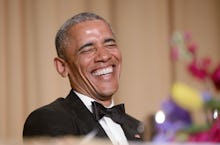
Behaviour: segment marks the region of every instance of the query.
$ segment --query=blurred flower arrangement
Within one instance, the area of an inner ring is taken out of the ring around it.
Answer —
[[[220,64],[212,69],[211,68],[212,59],[208,58],[199,58],[197,52],[199,47],[193,42],[190,34],[182,32],[175,32],[171,40],[171,60],[174,61],[181,60],[186,61],[186,68],[187,72],[193,76],[195,80],[204,83],[211,82],[212,86],[219,93],[215,93],[210,89],[203,92],[197,90],[183,83],[178,82],[173,84],[171,91],[170,97],[161,104],[161,110],[157,112],[154,116],[154,124],[156,132],[154,136],[152,137],[152,141],[157,142],[169,142],[173,141],[190,142],[220,142],[220,96],[218,96],[220,91]],[[192,112],[199,109],[203,110],[206,117],[206,123],[202,125],[198,125],[193,122],[192,116]]]

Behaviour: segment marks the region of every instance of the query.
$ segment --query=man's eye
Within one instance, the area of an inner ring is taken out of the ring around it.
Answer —
[[[107,43],[104,45],[110,48],[116,47],[118,45],[114,42],[110,42],[108,43]]]
[[[89,53],[94,51],[95,49],[96,48],[92,46],[88,46],[86,47],[85,47],[78,52],[81,53]]]

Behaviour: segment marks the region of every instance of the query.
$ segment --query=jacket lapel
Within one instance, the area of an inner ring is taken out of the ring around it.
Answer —
[[[133,141],[141,141],[142,143],[143,139],[143,132],[139,131],[139,129],[142,125],[141,126],[141,122],[140,122],[127,114],[123,117],[124,121],[122,122],[125,122],[121,125],[124,132],[128,140]]]
[[[65,100],[67,105],[71,111],[73,116],[74,116],[74,119],[76,119],[79,132],[79,135],[86,135],[93,132],[94,133],[96,133],[96,136],[99,137],[103,137],[107,138],[107,136],[105,132],[99,123],[94,119],[93,115],[87,108],[75,93],[74,93],[72,89],[71,91],[68,96],[67,96]]]

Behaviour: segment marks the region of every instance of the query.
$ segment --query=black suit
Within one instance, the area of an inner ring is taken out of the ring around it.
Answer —
[[[48,105],[42,107],[32,112],[27,119],[24,125],[23,135],[24,137],[47,136],[57,136],[72,135],[76,136],[85,135],[95,130],[97,131],[96,137],[107,137],[105,132],[99,123],[99,122],[94,119],[93,115],[87,108],[74,92],[71,90],[69,94],[66,98],[59,98],[55,101]],[[121,126],[128,140],[133,141],[139,141],[144,140],[141,138],[137,138],[137,134],[141,136],[137,129],[140,124],[139,121],[126,114],[124,117],[125,122]]]

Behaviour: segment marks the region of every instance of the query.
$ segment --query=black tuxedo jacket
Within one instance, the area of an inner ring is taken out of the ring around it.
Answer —
[[[55,137],[57,136],[72,135],[77,136],[86,135],[93,131],[97,131],[96,137],[107,137],[107,135],[99,123],[99,122],[94,119],[93,115],[87,108],[75,93],[71,90],[69,94],[66,98],[59,98],[53,102],[34,111],[29,115],[24,125],[23,134],[24,138],[28,137],[45,136]],[[124,122],[121,126],[128,140],[133,141],[143,141],[143,136],[138,131],[139,125],[140,127],[140,122],[132,117],[126,114],[124,117]]]

